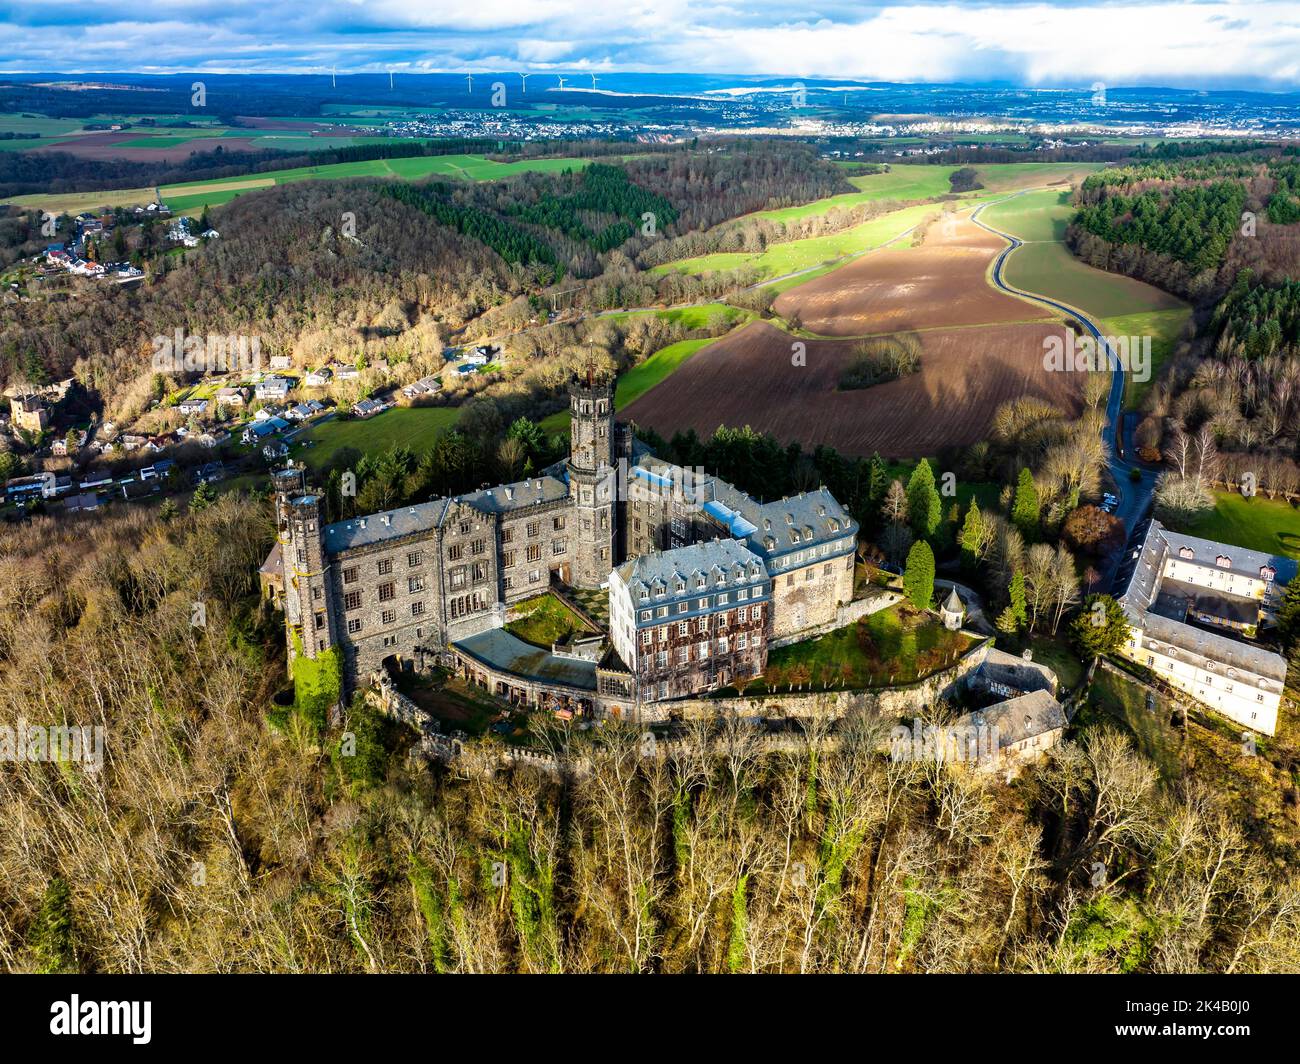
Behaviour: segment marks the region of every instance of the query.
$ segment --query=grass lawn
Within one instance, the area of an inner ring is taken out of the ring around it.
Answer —
[[[887,173],[854,177],[847,179],[860,191],[827,197],[798,206],[756,212],[752,216],[785,223],[828,213],[834,209],[849,209],[863,203],[890,200],[902,201],[927,199],[949,193],[951,189],[949,176],[957,167],[908,164],[897,164]]]
[[[571,636],[592,634],[581,618],[553,594],[545,593],[517,604],[513,609],[526,614],[505,624],[506,630],[524,641],[549,649],[554,643],[566,641]]]
[[[1053,637],[1049,634],[1039,634],[1030,641],[1034,662],[1045,665],[1056,673],[1059,683],[1058,695],[1062,697],[1081,683],[1086,672],[1086,666],[1079,658],[1063,635]]]
[[[1074,725],[1084,729],[1106,723],[1116,726],[1131,735],[1138,749],[1156,764],[1165,781],[1177,779],[1181,774],[1180,752],[1182,739],[1179,730],[1170,724],[1173,708],[1159,695],[1154,696],[1152,708],[1147,707],[1147,690],[1135,682],[1099,667],[1089,690],[1087,702],[1075,718]]]
[[[911,682],[952,664],[973,644],[970,638],[947,630],[933,615],[917,612],[905,604],[900,604],[816,639],[770,651],[765,675],[748,686],[747,692],[810,684],[816,687],[843,687],[853,689]]]
[[[616,383],[615,410],[626,407],[641,395],[661,382],[684,362],[718,338],[700,338],[681,341],[661,349],[622,375]],[[567,433],[570,423],[570,411],[562,410],[548,416],[539,424],[547,434]]]
[[[797,271],[820,267],[844,256],[869,250],[889,243],[940,209],[936,204],[922,204],[885,214],[852,228],[818,237],[771,245],[762,253],[722,252],[677,261],[652,268],[651,274],[674,272],[697,274],[746,268],[758,269],[764,278],[780,277]],[[811,276],[803,276],[799,281],[807,281]]]
[[[1248,499],[1237,493],[1215,492],[1216,506],[1180,530],[1207,539],[1300,559],[1300,510],[1283,500],[1270,500],[1260,496]]]
[[[1147,381],[1136,381],[1131,374],[1126,378],[1125,409],[1138,410],[1174,348],[1178,337],[1191,314],[1190,306],[1176,309],[1127,315],[1104,319],[1099,326],[1107,336],[1151,337],[1151,364]]]
[[[318,424],[296,437],[294,443],[310,442],[311,446],[296,448],[295,458],[304,461],[314,470],[324,467],[341,448],[350,447],[365,453],[383,452],[394,446],[405,445],[418,454],[431,448],[439,435],[454,425],[460,413],[459,407],[396,407],[368,419],[332,419]]]

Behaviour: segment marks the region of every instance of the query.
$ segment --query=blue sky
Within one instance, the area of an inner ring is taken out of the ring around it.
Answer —
[[[1062,3],[908,2],[877,4],[832,0],[806,7],[781,0],[629,0],[613,3],[582,0],[185,0],[0,0],[0,71],[122,72],[362,71],[655,71],[903,81],[1007,81],[1028,86],[1141,85],[1289,90],[1300,87],[1300,2],[1078,2]]]

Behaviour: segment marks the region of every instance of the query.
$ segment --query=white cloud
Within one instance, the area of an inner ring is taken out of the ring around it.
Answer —
[[[1205,2],[955,3],[852,4],[849,0],[830,0],[811,21],[800,21],[784,0],[750,0],[744,6],[671,0],[602,4],[581,0],[293,0],[269,8],[259,0],[156,0],[147,7],[124,0],[48,0],[0,15],[7,55],[0,51],[0,69],[14,71],[77,69],[85,71],[169,70],[284,70],[336,65],[353,70],[403,65],[416,69],[572,68],[915,81],[1006,80],[1031,85],[1141,84],[1291,87],[1300,79],[1300,2],[1219,0]]]

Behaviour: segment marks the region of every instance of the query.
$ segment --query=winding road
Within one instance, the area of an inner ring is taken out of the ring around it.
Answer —
[[[1123,411],[1125,371],[1115,351],[1093,321],[1078,309],[1009,284],[1003,276],[1004,265],[1010,255],[1024,243],[1014,235],[997,229],[981,220],[980,216],[987,207],[1001,203],[1032,190],[1027,189],[1006,198],[977,208],[970,217],[975,224],[1006,241],[1008,245],[999,254],[993,264],[992,279],[995,286],[1008,293],[1066,314],[1080,323],[1105,351],[1112,373],[1112,388],[1107,404],[1107,425],[1103,431],[1109,454],[1108,468],[1119,500],[1115,513],[1125,525],[1126,537],[1131,537],[1148,511],[1158,473],[1125,456],[1133,455],[1132,426]],[[1108,586],[1125,552],[1117,552],[1108,562],[1101,586]],[[1136,468],[1139,479],[1131,479]]]

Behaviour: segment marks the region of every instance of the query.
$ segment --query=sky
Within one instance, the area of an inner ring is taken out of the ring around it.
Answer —
[[[1300,2],[1097,2],[989,2],[877,3],[830,0],[805,6],[782,0],[622,0],[251,0],[0,0],[0,72],[303,72],[442,71],[673,72],[917,82],[1002,81],[1027,86],[1146,85],[1279,91],[1300,89]]]

